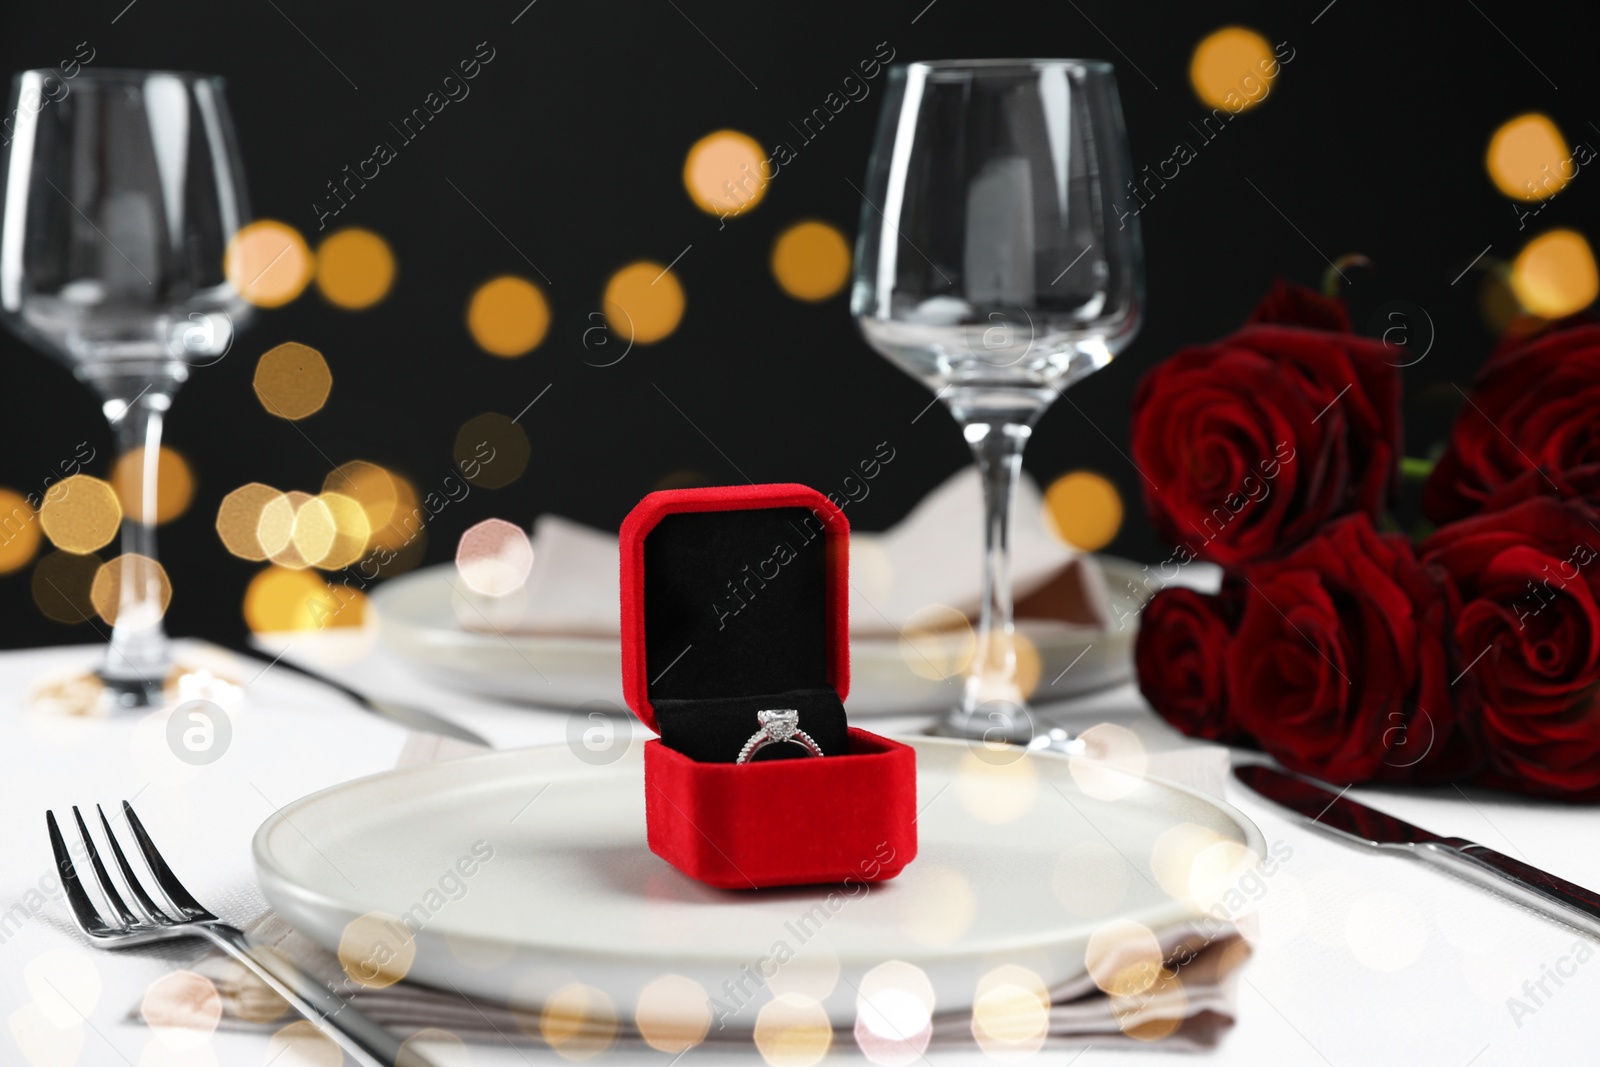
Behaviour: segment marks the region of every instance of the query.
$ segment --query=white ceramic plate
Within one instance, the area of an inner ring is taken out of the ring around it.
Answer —
[[[618,638],[484,633],[461,626],[452,598],[459,597],[452,584],[453,564],[442,564],[383,583],[371,600],[380,617],[382,639],[400,653],[411,667],[437,683],[473,694],[567,710],[592,701],[604,701],[622,710],[620,651]],[[1134,594],[1145,578],[1135,564],[1104,556],[1097,558],[1106,577],[1113,617],[1123,621],[1103,631],[1026,621],[1019,625],[1039,655],[1039,683],[1031,698],[1038,704],[1082,695],[1126,682],[1132,675],[1132,651],[1141,604]],[[854,716],[934,712],[950,706],[959,698],[960,676],[937,678],[937,662],[960,663],[956,645],[971,636],[951,637],[946,656],[921,657],[903,650],[899,639],[853,639],[849,712]]]
[[[417,927],[410,979],[499,1002],[535,1006],[555,990],[577,981],[606,992],[626,1020],[645,984],[668,973],[687,976],[727,1005],[731,983],[747,983],[731,1026],[751,1026],[761,1003],[790,988],[822,1000],[835,1024],[850,1024],[863,974],[886,960],[904,960],[927,972],[940,1010],[970,1008],[977,978],[1002,962],[1028,965],[1050,986],[1082,976],[1088,935],[1113,918],[1129,919],[1157,931],[1195,916],[1197,904],[1159,889],[1151,854],[1162,833],[1187,822],[1262,856],[1265,843],[1256,827],[1233,808],[1177,785],[1105,771],[1125,794],[1112,801],[1088,795],[1060,755],[1030,754],[996,771],[959,741],[912,737],[918,760],[920,854],[896,879],[881,883],[734,892],[711,889],[675,871],[645,846],[641,746],[604,768],[584,764],[566,745],[509,751],[393,771],[326,789],[285,807],[259,828],[253,854],[264,895],[285,919],[324,946],[336,948],[348,923],[372,913],[406,917]],[[796,955],[763,987],[741,977],[779,954],[780,942]],[[775,811],[774,834],[792,832]]]

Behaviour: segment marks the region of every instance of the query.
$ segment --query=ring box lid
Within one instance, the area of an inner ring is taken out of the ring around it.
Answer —
[[[848,604],[848,523],[841,511],[821,493],[802,484],[774,484],[658,491],[648,495],[630,512],[621,527],[621,641],[623,693],[628,706],[645,725],[658,732],[654,700],[709,700],[833,687],[842,703],[849,689]]]

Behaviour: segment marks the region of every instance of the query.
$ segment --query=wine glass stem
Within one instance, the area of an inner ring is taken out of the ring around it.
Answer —
[[[157,705],[171,663],[169,642],[162,621],[161,585],[158,568],[141,560],[158,561],[155,522],[158,494],[157,474],[164,417],[181,378],[140,375],[94,377],[90,381],[103,398],[102,408],[113,430],[119,457],[137,453],[141,462],[138,500],[124,500],[125,511],[121,528],[122,564],[116,614],[101,678],[118,704],[134,707]]]
[[[963,431],[974,452],[982,482],[984,514],[984,558],[979,619],[971,669],[966,680],[960,705],[945,722],[946,732],[989,734],[998,728],[1004,734],[1029,733],[1025,696],[1018,682],[1014,634],[1010,532],[1011,516],[1023,451],[1031,434],[1031,421],[966,421]]]

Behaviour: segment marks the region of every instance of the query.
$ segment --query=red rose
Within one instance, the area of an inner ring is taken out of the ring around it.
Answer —
[[[1501,511],[1443,526],[1423,545],[1424,559],[1448,572],[1460,596],[1460,606],[1453,630],[1465,673],[1463,682],[1481,701],[1481,730],[1489,767],[1484,781],[1504,788],[1571,799],[1600,799],[1600,548],[1600,529],[1594,512],[1581,502],[1531,499]]]
[[[1579,322],[1569,328],[1549,330],[1527,341],[1494,354],[1481,372],[1453,428],[1448,447],[1426,484],[1422,504],[1428,517],[1439,524],[1472,514],[1496,491],[1525,472],[1540,466],[1558,472],[1600,462],[1600,325]]]
[[[1243,612],[1228,655],[1228,685],[1235,719],[1287,768],[1335,782],[1449,779],[1475,769],[1478,755],[1459,727],[1450,686],[1450,587],[1420,564],[1404,537],[1378,534],[1366,516],[1342,518],[1285,559],[1245,567]]]
[[[1172,543],[1185,545],[1199,557],[1228,565],[1275,555],[1316,533],[1330,519],[1356,510],[1375,516],[1393,490],[1400,447],[1399,375],[1382,344],[1354,335],[1258,324],[1212,345],[1186,349],[1147,373],[1136,391],[1132,424],[1132,458],[1145,477],[1145,504],[1158,533]]]
[[[1311,289],[1279,278],[1248,319],[1249,323],[1292,325],[1343,333],[1354,333],[1343,299],[1322,295]]]
[[[1226,657],[1235,611],[1227,599],[1182,588],[1169,588],[1159,591],[1143,609],[1134,653],[1141,693],[1166,721],[1188,736],[1225,741],[1243,740],[1243,735],[1231,717],[1227,692]]]
[[[1545,468],[1530,469],[1491,493],[1479,508],[1479,514],[1506,510],[1527,500],[1543,497],[1561,500],[1578,500],[1593,508],[1600,508],[1600,464],[1591,464],[1566,470],[1553,470]]]

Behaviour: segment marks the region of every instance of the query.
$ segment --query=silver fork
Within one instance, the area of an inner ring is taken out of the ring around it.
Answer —
[[[219,920],[188,893],[164,860],[129,803],[121,804],[130,830],[168,908],[159,907],[134,872],[103,810],[96,804],[105,837],[124,882],[137,907],[137,912],[125,903],[100,856],[92,836],[77,806],[72,809],[92,871],[112,914],[107,920],[96,908],[80,880],[53,812],[47,811],[47,831],[76,925],[100,948],[116,949],[180,938],[202,938],[217,946],[261,979],[310,1022],[318,1026],[364,1067],[393,1067],[401,1057],[402,1043],[375,1021],[279,957],[271,956],[271,968],[256,955],[243,932]],[[405,1063],[428,1067],[412,1046],[406,1046]]]

